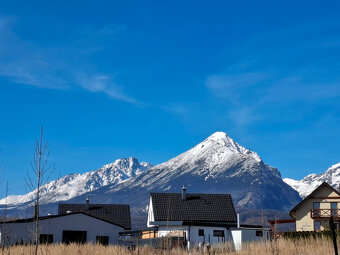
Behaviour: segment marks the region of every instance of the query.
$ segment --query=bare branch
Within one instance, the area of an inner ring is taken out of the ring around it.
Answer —
[[[32,172],[32,176],[27,172],[27,179],[25,180],[28,187],[33,191],[35,196],[34,203],[34,211],[35,227],[33,235],[34,239],[35,246],[35,250],[34,254],[37,255],[38,251],[39,241],[39,211],[42,201],[41,196],[41,192],[43,192],[42,187],[48,181],[55,170],[55,166],[48,163],[48,159],[50,154],[48,142],[44,140],[43,126],[41,127],[40,138],[36,142],[34,150],[33,160],[30,164]]]

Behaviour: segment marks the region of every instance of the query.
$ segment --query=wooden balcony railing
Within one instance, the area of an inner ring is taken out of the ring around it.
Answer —
[[[329,218],[333,216],[335,217],[339,217],[340,219],[340,209],[315,209],[310,211],[311,217],[312,218]]]

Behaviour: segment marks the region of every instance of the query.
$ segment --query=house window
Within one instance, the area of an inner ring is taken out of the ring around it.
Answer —
[[[314,217],[320,217],[320,202],[313,202],[313,209]]]
[[[320,221],[314,221],[314,231],[320,231],[321,230],[321,226]]]
[[[67,244],[74,243],[78,243],[82,244],[86,243],[87,239],[87,231],[77,231],[63,230],[62,233],[62,242]]]
[[[256,232],[256,236],[263,236],[263,231],[261,230],[257,230]]]
[[[39,240],[41,244],[46,244],[53,243],[53,235],[51,234],[40,234],[40,236]]]
[[[338,216],[338,213],[337,202],[331,202],[331,215],[334,216]]]
[[[339,221],[334,221],[335,230],[339,231]]]
[[[109,236],[96,236],[96,243],[99,244],[104,245],[108,245],[109,243]]]
[[[224,237],[224,230],[213,230],[213,236],[218,237]]]
[[[198,229],[198,235],[200,236],[204,236],[204,229]]]

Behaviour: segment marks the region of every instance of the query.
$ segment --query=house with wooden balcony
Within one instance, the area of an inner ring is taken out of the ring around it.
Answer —
[[[329,223],[332,216],[336,227],[339,231],[340,225],[340,192],[325,182],[324,182],[319,186],[310,194],[297,205],[290,211],[290,215],[295,219],[296,223],[296,231],[321,231],[329,228]]]

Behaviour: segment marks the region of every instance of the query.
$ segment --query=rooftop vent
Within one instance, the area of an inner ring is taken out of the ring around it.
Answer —
[[[89,199],[87,196],[86,200],[85,209],[88,210],[89,210]]]
[[[186,199],[186,189],[184,185],[183,184],[182,191],[182,200],[185,201]]]

